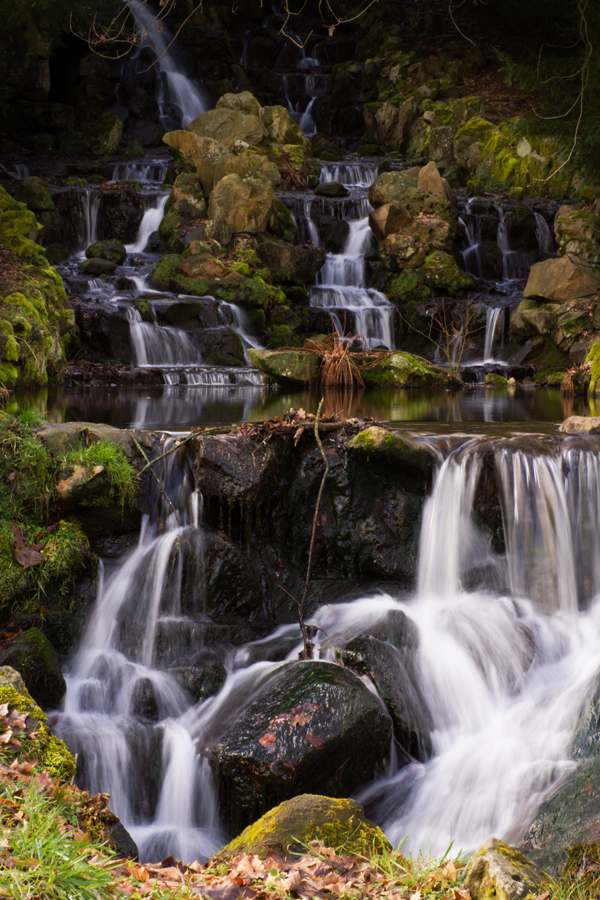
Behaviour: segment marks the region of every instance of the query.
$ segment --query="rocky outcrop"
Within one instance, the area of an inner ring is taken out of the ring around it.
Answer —
[[[500,900],[522,900],[527,897],[539,896],[555,887],[552,879],[517,849],[494,838],[490,838],[473,854],[465,879],[465,885],[474,900],[485,900],[492,896]]]
[[[554,259],[548,259],[532,266],[523,295],[525,299],[540,298],[558,302],[570,301],[600,293],[600,278],[593,275],[576,266],[570,258],[565,257]]]
[[[10,666],[19,672],[29,692],[36,702],[44,709],[57,708],[66,690],[66,684],[62,674],[60,662],[55,649],[39,628],[32,628],[15,637],[8,646],[0,652],[0,667]]]
[[[213,751],[220,794],[228,811],[231,827],[238,829],[250,823],[273,806],[290,797],[310,790],[331,797],[346,797],[375,773],[388,753],[392,727],[390,718],[378,700],[353,673],[332,663],[308,661],[284,664],[267,680],[251,703],[242,711],[237,711],[233,722],[228,723]]]

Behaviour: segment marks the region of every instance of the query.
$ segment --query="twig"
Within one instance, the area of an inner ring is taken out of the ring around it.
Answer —
[[[160,488],[161,492],[171,506],[180,532],[182,527],[177,510],[167,492],[166,491],[162,482],[152,467],[152,462],[148,458],[145,452],[135,437],[132,437],[133,441],[136,447],[146,461],[148,465],[144,467],[143,471],[150,467],[152,474],[156,480]],[[170,455],[167,452],[164,456]]]
[[[319,433],[319,420],[324,403],[324,398],[321,398],[317,412],[314,429],[315,437],[318,446],[325,465],[325,468],[319,489],[313,519],[312,530],[305,583],[301,601],[298,604],[299,620],[304,642],[304,650],[303,659],[310,659],[313,647],[304,618],[304,610],[310,582],[313,555],[320,504],[329,470],[329,463],[323,448]]]
[[[197,436],[197,434],[192,432],[179,439],[178,440],[176,445],[161,455],[149,460],[145,466],[140,470],[139,475],[142,475],[149,468],[159,461],[178,451],[179,447],[192,438]],[[147,458],[144,453],[145,458]]]

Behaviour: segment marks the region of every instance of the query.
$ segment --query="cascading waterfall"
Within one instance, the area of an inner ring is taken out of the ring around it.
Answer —
[[[536,228],[535,235],[539,250],[544,253],[551,254],[555,254],[555,246],[551,231],[545,219],[541,214],[536,212],[534,215],[536,223]]]
[[[479,256],[479,247],[481,243],[481,224],[480,217],[475,215],[471,214],[471,200],[467,200],[464,216],[459,217],[458,221],[465,229],[465,233],[466,245],[462,252],[463,259],[465,270],[475,278],[481,278],[481,264]]]
[[[197,366],[202,362],[201,355],[190,336],[183,330],[171,327],[152,324],[143,321],[141,315],[135,307],[127,307],[126,312],[130,327],[130,333],[132,364],[139,367],[174,367]]]
[[[114,167],[111,180],[114,182],[123,181],[137,181],[141,183],[154,183],[163,184],[170,162],[158,162],[154,161],[150,163],[129,163],[119,164]]]
[[[498,206],[497,210],[499,217],[499,221],[497,233],[497,244],[503,256],[503,274],[504,280],[509,281],[516,279],[526,278],[530,268],[534,260],[534,255],[530,253],[519,252],[511,249],[508,234],[506,223],[506,217],[507,213],[503,208]]]
[[[98,240],[97,232],[98,222],[98,217],[102,199],[101,194],[88,188],[79,193],[81,213],[79,230],[80,250],[84,251],[90,246]]]
[[[324,265],[318,274],[316,284],[310,288],[310,303],[312,307],[328,310],[332,314],[334,324],[340,333],[344,311],[350,313],[354,323],[354,332],[363,338],[368,347],[394,349],[393,320],[393,306],[381,292],[366,287],[365,256],[372,244],[372,234],[367,217],[372,208],[365,196],[358,197],[337,202],[343,204],[346,218],[349,222],[349,234],[343,251],[339,254],[328,254]],[[318,232],[310,217],[311,208],[310,201],[305,206],[309,233],[318,247]],[[364,176],[359,167],[351,167],[359,171],[345,173],[345,177],[349,180],[353,175]]]
[[[248,348],[263,349],[263,345],[258,340],[254,334],[249,316],[236,304],[221,302],[219,308],[219,312],[223,321],[237,333],[243,345],[246,362],[248,362],[247,352]]]
[[[137,253],[144,252],[150,235],[157,230],[163,218],[165,209],[169,195],[165,194],[142,198],[145,206],[147,204],[134,244],[126,245],[126,249],[128,253]]]
[[[487,309],[483,362],[494,362],[494,356],[493,352],[498,330],[502,333],[502,329],[504,318],[504,308],[490,308]]]
[[[509,440],[464,439],[428,442],[441,458],[431,495],[425,503],[420,540],[417,596],[400,600],[380,593],[350,603],[324,604],[310,620],[327,635],[321,656],[335,660],[335,649],[397,609],[413,620],[419,635],[416,672],[432,743],[431,758],[398,767],[392,756],[387,776],[365,787],[358,798],[395,844],[406,837],[409,851],[442,853],[453,839],[456,850],[470,851],[491,834],[518,843],[539,806],[560,779],[574,771],[569,748],[579,715],[600,672],[600,563],[595,552],[600,538],[600,450],[531,438],[529,452]],[[159,490],[153,495],[153,515],[145,517],[138,547],[101,580],[96,610],[67,673],[68,692],[64,712],[58,714],[57,732],[79,756],[78,780],[92,790],[110,790],[111,803],[140,846],[143,860],[174,852],[186,860],[210,855],[224,839],[216,814],[215,785],[207,761],[197,748],[211,747],[280,663],[254,662],[261,640],[227,657],[229,675],[218,694],[192,706],[176,680],[181,668],[192,664],[202,641],[203,543],[197,520],[191,469],[181,451],[162,460],[161,480],[178,513],[179,525]],[[506,553],[493,552],[474,511],[479,477],[491,463],[500,489]],[[300,633],[297,625],[284,625],[267,640],[291,645],[287,660],[297,657]],[[543,590],[535,590],[544,568]],[[525,562],[539,561],[526,573]]]
[[[174,44],[172,36],[162,21],[158,20],[153,10],[142,0],[125,0],[136,21],[136,25],[143,35],[143,44],[152,46],[157,58],[158,85],[156,97],[159,108],[161,125],[167,130],[185,127],[200,114],[207,111],[210,107],[209,101],[199,86],[181,71],[184,67]]]
[[[66,673],[68,687],[63,712],[57,714],[56,731],[78,755],[78,779],[92,791],[109,791],[112,806],[137,842],[143,859],[162,858],[170,851],[185,859],[210,856],[221,842],[216,821],[216,800],[208,764],[197,755],[192,737],[180,718],[191,701],[176,679],[183,666],[190,666],[189,643],[201,644],[203,601],[203,538],[198,523],[198,497],[194,489],[193,473],[186,456],[178,450],[155,464],[169,502],[158,492],[154,494],[153,514],[144,517],[138,546],[112,571],[100,578],[96,606],[79,648]],[[174,439],[169,438],[159,451],[175,450]],[[184,565],[190,578],[183,579]]]
[[[326,164],[322,163],[321,168],[320,183],[339,183],[348,186],[367,188],[371,186],[378,177],[378,166],[363,164]]]

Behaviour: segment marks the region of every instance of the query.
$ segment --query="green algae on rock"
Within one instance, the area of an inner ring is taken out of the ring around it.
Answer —
[[[66,691],[66,684],[62,673],[58,656],[51,643],[39,628],[31,628],[17,636],[9,645],[0,651],[0,667],[10,666],[19,672],[30,694],[42,708],[56,708]]]
[[[365,457],[370,461],[400,462],[413,468],[428,471],[434,467],[435,459],[432,453],[409,435],[388,430],[379,426],[370,426],[353,437],[348,442],[346,446],[347,453]]]
[[[269,811],[223,848],[211,861],[211,865],[224,862],[242,854],[257,855],[262,858],[271,853],[285,856],[294,851],[300,850],[313,840],[320,841],[337,852],[361,855],[371,854],[380,850],[389,851],[391,846],[381,829],[367,819],[361,806],[354,800],[338,799],[310,794],[303,794],[284,802]]]
[[[553,880],[519,850],[494,838],[489,838],[472,856],[464,884],[470,891],[472,900],[526,900],[538,897],[555,886]]]
[[[404,352],[398,352],[384,356],[375,366],[366,370],[363,374],[364,381],[367,386],[401,388],[446,386],[451,381],[448,372],[440,367],[434,365],[423,359]]]
[[[277,350],[271,351],[252,349],[247,350],[249,362],[257,368],[273,378],[277,382],[288,383],[293,382],[303,384],[310,383],[316,379],[319,366],[319,361],[317,355],[298,351],[286,350]]]

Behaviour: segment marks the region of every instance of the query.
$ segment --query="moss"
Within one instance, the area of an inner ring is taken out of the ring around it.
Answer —
[[[385,288],[385,291],[389,299],[393,302],[400,304],[413,297],[418,291],[420,280],[419,272],[415,270],[404,270],[399,274],[390,279]]]
[[[32,732],[20,734],[22,745],[21,752],[25,758],[38,759],[53,779],[60,779],[64,781],[70,781],[75,773],[76,766],[75,761],[64,742],[51,733],[47,725],[47,720],[45,715],[29,694],[24,686],[18,690],[10,682],[5,673],[14,671],[5,667],[0,669],[0,703],[8,703],[9,709],[13,709],[25,714],[39,723]]]
[[[423,280],[428,287],[446,291],[453,295],[474,287],[473,278],[461,269],[452,255],[443,251],[435,251],[426,257],[423,266]]]
[[[389,851],[391,847],[383,832],[365,817],[362,809],[355,801],[304,794],[287,801],[272,809],[250,826],[220,851],[211,863],[216,865],[243,853],[254,854],[264,858],[271,852],[286,854],[303,848],[312,840],[320,841],[337,852],[367,856],[379,851]]]
[[[446,385],[448,381],[448,376],[444,371],[408,353],[397,352],[382,361],[372,368],[365,371],[363,376],[366,385],[377,387],[420,387]]]
[[[159,259],[155,264],[152,271],[152,278],[157,287],[162,290],[169,290],[171,282],[171,276],[174,269],[181,261],[181,256],[174,254],[166,254]]]
[[[508,380],[506,377],[493,373],[487,373],[484,378],[484,386],[491,387],[506,387],[508,384]]]
[[[588,390],[588,393],[592,394],[595,393],[597,383],[600,377],[600,341],[596,341],[592,346],[586,358],[586,363],[591,363],[591,378]]]

